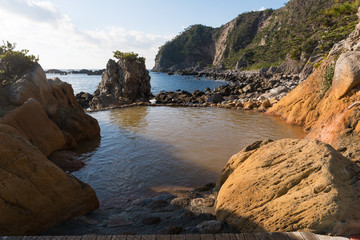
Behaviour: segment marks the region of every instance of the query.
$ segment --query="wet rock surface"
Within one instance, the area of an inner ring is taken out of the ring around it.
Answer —
[[[234,231],[229,228],[227,224],[221,221],[217,221],[214,212],[217,193],[214,189],[215,184],[211,184],[203,186],[199,189],[172,189],[166,192],[163,192],[152,198],[129,199],[127,202],[117,204],[109,203],[103,203],[100,207],[104,215],[99,215],[94,212],[82,217],[75,218],[64,223],[51,228],[44,232],[43,235],[57,235],[63,233],[65,228],[68,235],[75,234],[79,235],[90,234],[126,234],[130,233],[135,234],[179,234],[202,233],[229,233]]]

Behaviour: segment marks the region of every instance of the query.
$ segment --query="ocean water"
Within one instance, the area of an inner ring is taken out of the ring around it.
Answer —
[[[191,92],[198,90],[204,91],[204,89],[208,87],[213,90],[215,88],[227,84],[225,81],[213,80],[203,77],[198,78],[194,76],[186,76],[172,75],[170,76],[164,73],[150,72],[151,80],[151,92],[155,95],[161,91],[175,91],[180,89]],[[66,82],[70,83],[74,89],[74,93],[76,94],[82,91],[92,93],[95,91],[101,80],[101,76],[95,75],[89,76],[85,74],[70,74],[66,75],[52,74],[47,74],[47,78],[51,79],[57,77]]]

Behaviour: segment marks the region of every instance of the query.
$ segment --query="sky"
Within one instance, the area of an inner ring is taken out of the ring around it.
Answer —
[[[113,51],[118,50],[126,52],[135,52],[146,58],[146,68],[153,68],[155,56],[160,46],[173,38],[189,26],[195,24],[201,24],[213,27],[218,27],[230,21],[243,12],[263,10],[269,8],[278,9],[286,4],[287,0],[137,0],[49,0],[45,1],[35,0],[0,0],[0,40],[17,44],[17,49],[29,49],[30,53],[39,56],[39,62],[44,69],[54,68],[63,69],[100,69],[105,68],[108,59],[112,57]]]

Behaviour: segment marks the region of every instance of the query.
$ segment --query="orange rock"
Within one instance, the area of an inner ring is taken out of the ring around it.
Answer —
[[[360,233],[360,181],[354,181],[360,173],[360,167],[352,161],[344,157],[330,146],[315,140],[282,139],[275,142],[258,142],[246,148],[231,158],[224,169],[218,183],[221,187],[217,197],[216,212],[217,218],[227,222],[231,227],[235,228],[240,232],[275,232],[306,231],[347,236]]]
[[[20,132],[23,137],[28,140],[41,151],[44,155],[48,156],[53,152],[63,148],[66,143],[64,136],[61,131],[55,123],[49,119],[43,107],[37,100],[31,98],[23,104],[23,106],[17,108],[11,112],[8,113],[0,122],[6,124],[15,128]]]
[[[36,148],[32,144],[22,137],[16,134],[17,130],[5,125],[0,125],[0,213],[0,235],[21,235],[38,234],[46,228],[62,221],[76,216],[83,215],[92,210],[96,209],[99,205],[95,192],[86,184],[74,177],[64,172],[52,163]]]

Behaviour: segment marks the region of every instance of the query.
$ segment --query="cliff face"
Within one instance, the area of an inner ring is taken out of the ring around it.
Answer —
[[[208,66],[222,67],[241,70],[277,66],[279,72],[287,74],[292,73],[302,73],[305,77],[311,74],[314,64],[320,61],[324,54],[330,50],[333,44],[346,37],[354,28],[357,22],[356,13],[358,3],[352,0],[348,0],[337,3],[331,0],[291,0],[284,7],[277,10],[268,10],[257,12],[250,12],[241,14],[235,19],[219,28],[212,28],[199,25],[194,25],[172,40],[161,47],[156,57],[156,64],[152,71],[173,71]]]
[[[359,52],[360,48],[360,23],[346,40],[341,41],[335,45],[326,59],[324,59],[320,67],[306,80],[285,97],[277,104],[268,111],[269,114],[278,115],[292,123],[303,125],[309,133],[307,138],[317,139],[330,144],[351,159],[358,159],[360,155],[359,147],[360,133],[359,111],[358,107],[352,105],[360,100],[359,84],[360,82],[360,56]]]

